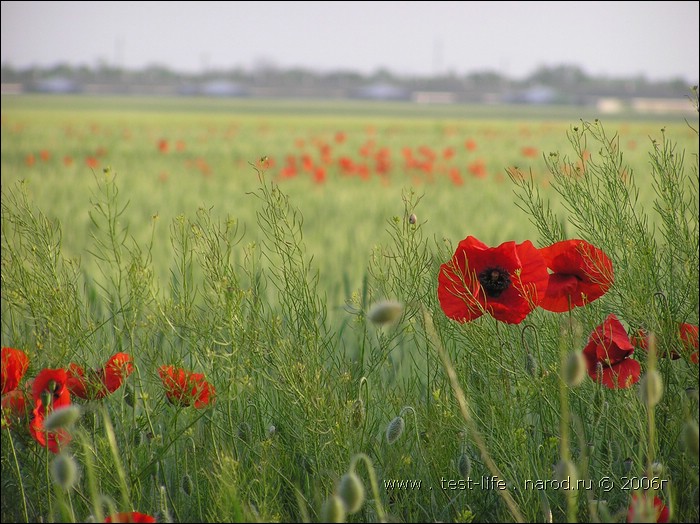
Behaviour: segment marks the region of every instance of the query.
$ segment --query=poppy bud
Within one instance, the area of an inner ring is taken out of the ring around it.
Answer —
[[[466,479],[470,478],[471,466],[471,461],[469,457],[466,453],[462,453],[458,460],[458,469],[461,476]]]
[[[385,300],[377,303],[372,306],[367,314],[367,318],[374,323],[380,325],[386,325],[398,320],[403,312],[403,306],[400,302],[389,300]]]
[[[181,488],[184,494],[189,497],[193,494],[194,488],[193,482],[189,474],[184,474],[181,480]]]
[[[365,409],[363,401],[361,399],[357,399],[353,404],[352,419],[352,423],[355,428],[359,428],[362,424],[364,420],[365,416]]]
[[[363,484],[355,472],[348,472],[341,477],[337,491],[338,495],[344,503],[346,511],[350,514],[356,513],[363,505],[365,496]]]
[[[627,457],[623,462],[623,469],[625,474],[629,473],[631,470],[633,465],[633,461],[632,458]]]
[[[74,460],[71,456],[61,453],[55,457],[51,465],[51,472],[54,482],[66,491],[75,485],[77,478],[77,466]]]
[[[537,376],[538,366],[537,361],[533,355],[527,352],[525,359],[525,367],[526,371],[530,376],[535,377]]]
[[[409,220],[409,224],[414,225],[415,225],[417,221],[417,217],[416,214],[412,213],[409,217],[408,222]]]
[[[647,372],[640,382],[638,393],[639,393],[640,400],[650,408],[653,408],[661,399],[663,392],[663,382],[661,377],[657,370],[653,369]]]
[[[664,467],[662,463],[660,462],[653,462],[650,467],[652,479],[654,477],[660,477],[663,475],[664,471]]]
[[[391,421],[387,427],[386,432],[386,438],[388,443],[391,444],[395,443],[398,440],[402,434],[405,426],[405,422],[402,416],[397,416]]]
[[[320,514],[322,522],[335,523],[341,523],[345,521],[346,513],[344,502],[338,495],[333,494],[323,503]]]
[[[574,352],[568,355],[564,370],[564,380],[569,387],[575,387],[581,384],[585,378],[587,369],[585,359],[581,352]]]
[[[249,442],[251,435],[252,430],[247,422],[241,422],[238,427],[237,432],[239,438],[244,442]]]
[[[44,429],[48,431],[54,431],[60,428],[67,428],[73,425],[79,418],[81,414],[81,410],[79,406],[71,404],[71,405],[61,407],[56,409],[47,416],[44,421]]]
[[[689,451],[694,455],[696,459],[699,457],[699,427],[697,422],[693,420],[688,420],[685,424],[683,430],[683,435],[685,447]]]

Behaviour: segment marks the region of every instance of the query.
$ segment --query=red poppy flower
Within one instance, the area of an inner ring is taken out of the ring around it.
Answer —
[[[75,364],[70,364],[67,371],[68,375],[68,387],[71,392],[77,396],[84,399],[100,399],[120,388],[123,382],[133,371],[133,365],[130,354],[124,353],[117,353],[111,357],[103,368],[96,370],[88,370],[87,373],[79,366]]]
[[[614,280],[612,263],[608,257],[602,250],[583,240],[574,239],[558,242],[539,250],[543,257],[547,267],[552,272],[549,276],[549,282],[547,290],[540,303],[540,307],[546,310],[556,312],[565,312],[574,307],[582,306],[599,298],[608,291]]]
[[[135,512],[122,512],[114,514],[105,518],[104,522],[111,523],[155,523],[156,519],[149,515],[133,511]]]
[[[175,405],[186,406],[194,405],[197,408],[202,408],[210,404],[213,400],[216,392],[214,387],[206,381],[203,374],[199,373],[193,373],[171,365],[159,367],[159,374],[166,390],[166,395],[169,401]]]
[[[53,431],[47,431],[44,427],[44,421],[47,413],[52,411],[44,406],[41,400],[37,400],[32,414],[32,419],[29,426],[29,432],[36,441],[43,446],[48,448],[54,454],[60,453],[61,449],[67,445],[71,440],[71,435],[64,429],[60,428]]]
[[[43,402],[46,409],[52,410],[58,407],[65,406],[70,404],[70,393],[67,384],[68,376],[65,369],[44,369],[34,378],[32,386],[32,396],[35,404],[39,401]]]
[[[627,388],[638,381],[641,373],[641,366],[636,360],[629,358],[634,349],[625,329],[614,314],[610,314],[602,324],[597,326],[589,338],[588,345],[582,350],[587,363],[589,376],[596,381],[600,379],[607,388]],[[598,377],[599,371],[602,376]]]
[[[515,324],[519,323],[537,306],[547,287],[548,276],[543,257],[529,240],[519,245],[512,241],[506,242],[497,247],[489,247],[474,237],[470,236],[460,242],[451,260],[447,263],[441,265],[438,280],[438,296],[441,307],[447,316],[460,322],[472,321],[486,312],[498,320]]]
[[[2,347],[1,354],[1,370],[2,392],[3,395],[17,388],[29,365],[29,360],[27,355],[23,351],[9,347]]]
[[[11,427],[14,425],[19,425],[21,426],[27,414],[27,397],[25,393],[22,389],[15,389],[2,396],[2,428]]]
[[[681,323],[679,326],[679,336],[684,347],[689,351],[696,350],[690,354],[690,359],[693,363],[698,364],[699,334],[699,329],[698,325],[694,325],[687,323]]]
[[[632,495],[632,501],[629,507],[626,521],[629,523],[636,522],[647,522],[668,523],[670,514],[669,509],[666,507],[658,496],[654,496],[653,503],[653,508],[647,507],[648,501],[646,494],[640,497],[636,493]]]
[[[698,326],[687,323],[678,323],[678,334],[681,344],[687,352],[691,352],[689,357],[692,363],[698,364]],[[641,327],[632,338],[632,342],[635,347],[648,351],[649,341],[649,333]],[[663,357],[667,356],[673,360],[679,359],[682,355],[678,351],[670,350],[669,352],[663,351],[659,352],[658,356]]]

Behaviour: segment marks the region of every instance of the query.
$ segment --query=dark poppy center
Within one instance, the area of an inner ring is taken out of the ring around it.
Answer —
[[[511,283],[510,275],[506,269],[497,266],[484,269],[477,277],[488,298],[498,298],[504,291],[510,287]]]

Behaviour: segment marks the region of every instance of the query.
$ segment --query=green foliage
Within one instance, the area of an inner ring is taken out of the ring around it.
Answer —
[[[167,218],[167,250],[159,246],[162,216],[151,213],[135,220],[129,217],[143,212],[110,168],[94,176],[86,248],[73,257],[65,253],[66,228],[33,201],[31,183],[2,186],[2,345],[23,348],[31,358],[27,379],[46,367],[66,367],[70,361],[95,370],[117,351],[132,354],[135,369],[124,386],[102,400],[84,401],[69,450],[80,474],[57,487],[49,474],[54,457],[20,427],[2,428],[2,521],[79,520],[133,510],[176,521],[318,521],[338,499],[349,501],[347,521],[509,521],[620,520],[627,512],[632,492],[625,488],[625,478],[655,477],[666,482],[657,492],[678,522],[698,520],[697,397],[698,368],[678,340],[677,322],[698,323],[698,150],[681,151],[667,132],[651,143],[648,179],[624,163],[619,139],[608,137],[600,122],[583,122],[569,131],[574,160],[558,153],[544,157],[551,176],[524,177],[510,169],[519,206],[530,215],[542,246],[565,238],[583,238],[602,248],[614,260],[615,284],[606,296],[565,316],[536,309],[522,325],[504,325],[487,316],[463,325],[443,315],[436,296],[438,267],[452,255],[455,242],[474,232],[463,222],[438,235],[428,226],[444,211],[434,204],[432,188],[405,189],[398,201],[372,212],[383,216],[383,227],[373,228],[370,247],[361,236],[346,240],[342,251],[366,253],[361,278],[349,277],[349,267],[319,264],[305,208],[263,169],[256,169],[258,186],[250,192],[255,212],[246,216],[221,215],[208,204]],[[633,354],[645,370],[659,370],[663,392],[653,410],[633,389],[609,390],[589,380],[570,379],[569,355],[583,350],[589,332],[613,311],[633,330],[642,326],[658,335],[658,353],[676,348],[682,358],[653,360],[639,349]],[[217,390],[214,403],[202,409],[173,405],[165,396],[157,368],[170,364],[204,374]],[[393,302],[392,322],[374,324],[367,314],[383,299]],[[485,227],[496,244],[510,239],[504,216]],[[578,490],[566,490],[553,483],[569,477],[582,481]],[[332,311],[330,290],[342,296],[346,308]],[[609,479],[613,488],[607,492],[600,479]]]

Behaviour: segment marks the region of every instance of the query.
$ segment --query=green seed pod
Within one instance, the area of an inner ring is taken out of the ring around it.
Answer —
[[[365,497],[364,487],[359,477],[353,472],[348,472],[342,476],[338,484],[337,493],[340,498],[343,502],[347,513],[352,514],[357,512],[363,505]]]
[[[663,382],[661,376],[656,369],[652,369],[647,372],[640,382],[638,393],[639,393],[640,400],[650,408],[652,408],[657,405],[661,398],[663,393]]]
[[[462,453],[458,460],[458,470],[461,476],[466,479],[470,478],[471,466],[471,460],[467,454],[468,453]]]
[[[357,399],[353,404],[352,416],[351,417],[353,427],[358,428],[361,426],[364,421],[365,417],[365,409],[363,401],[361,399]]]
[[[133,407],[136,405],[136,394],[132,386],[127,386],[125,389],[124,394],[124,398],[125,402],[128,406]]]
[[[537,361],[533,355],[527,352],[525,359],[525,369],[528,374],[533,377],[536,377],[538,372],[538,366]]]
[[[699,456],[699,429],[698,422],[689,419],[685,424],[683,430],[683,438],[686,449],[697,459]]]
[[[631,470],[633,465],[633,461],[632,458],[628,457],[623,462],[623,470],[625,474],[629,474]]]
[[[320,514],[321,520],[322,522],[335,523],[340,523],[345,522],[346,514],[345,505],[342,499],[337,495],[333,494],[323,503]]]
[[[249,442],[251,438],[252,431],[250,426],[246,421],[239,423],[237,430],[238,437],[244,442]]]
[[[73,458],[69,455],[62,453],[55,457],[51,465],[51,473],[55,483],[65,490],[72,488],[75,484],[77,480],[77,466]]]
[[[403,432],[405,427],[405,422],[402,416],[397,416],[391,421],[387,427],[386,432],[386,439],[389,444],[393,444],[399,439]]]
[[[650,469],[651,473],[651,477],[661,477],[664,473],[664,467],[662,463],[657,461],[656,461],[651,464]]]
[[[564,369],[564,379],[566,384],[570,387],[575,387],[581,384],[585,378],[587,372],[587,368],[584,356],[581,352],[574,352],[569,354]]]
[[[60,428],[69,428],[80,418],[81,412],[81,408],[71,403],[70,405],[61,407],[56,409],[48,415],[44,421],[44,428],[48,431],[54,431]]]
[[[189,474],[184,474],[181,480],[181,488],[183,492],[187,497],[191,496],[194,490],[194,485],[192,480]]]
[[[403,312],[403,304],[397,301],[385,300],[376,303],[372,306],[367,314],[367,318],[372,322],[378,325],[388,325],[398,320],[401,316]]]

